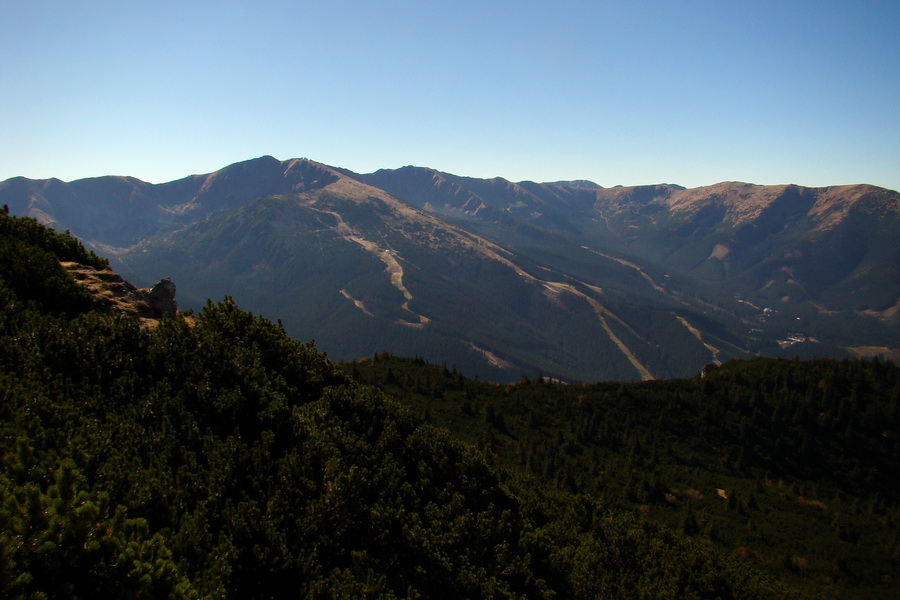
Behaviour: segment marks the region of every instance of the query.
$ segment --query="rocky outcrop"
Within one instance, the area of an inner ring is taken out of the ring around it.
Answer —
[[[62,262],[62,266],[72,275],[77,282],[90,292],[93,297],[97,310],[110,314],[121,314],[138,319],[142,326],[154,326],[160,317],[166,315],[173,317],[177,315],[177,304],[175,299],[176,287],[170,278],[166,277],[150,288],[138,288],[110,269],[100,270],[73,262]]]
[[[147,294],[148,301],[151,307],[162,315],[165,314],[174,317],[177,313],[177,304],[175,299],[176,287],[173,281],[168,277],[164,277],[151,288]]]

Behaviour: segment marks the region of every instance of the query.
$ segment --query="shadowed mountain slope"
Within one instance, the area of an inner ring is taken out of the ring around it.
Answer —
[[[868,185],[843,186],[813,189],[796,186],[757,186],[740,183],[725,183],[689,190],[663,186],[598,191],[595,210],[609,224],[609,234],[619,240],[624,247],[642,257],[703,280],[721,282],[735,292],[765,300],[789,303],[815,302],[825,310],[886,311],[900,300],[900,247],[897,242],[900,225],[900,194]]]
[[[589,182],[515,183],[499,178],[480,180],[413,166],[361,175],[302,159],[283,161],[265,157],[228,166],[220,171],[157,185],[119,176],[74,181],[12,179],[0,184],[0,200],[13,211],[72,232],[91,247],[102,250],[120,273],[144,286],[166,273],[177,282],[181,307],[201,307],[207,297],[234,296],[242,305],[282,321],[290,334],[315,339],[336,359],[354,359],[384,350],[455,365],[467,373],[500,381],[538,372],[566,380],[641,379],[690,375],[707,363],[759,353],[808,352],[819,355],[845,355],[845,347],[900,348],[895,304],[900,293],[897,193],[868,186],[816,189],[727,183],[691,190],[669,185],[603,189]]]
[[[514,199],[508,193],[492,196],[504,218],[477,211],[460,210],[451,200],[468,194],[483,198],[485,186],[458,177],[453,197],[437,198],[443,174],[435,174],[432,188],[416,190],[415,184],[424,185],[423,169],[407,168],[361,176],[413,204],[428,199],[427,207],[521,254],[590,279],[593,272],[606,281],[613,276],[583,256],[588,251],[633,267],[638,274],[684,299],[689,295],[706,301],[742,319],[751,335],[797,349],[796,339],[820,341],[807,349],[818,356],[833,355],[836,346],[856,347],[862,339],[878,339],[877,345],[897,348],[900,338],[897,326],[900,309],[900,193],[867,185],[806,188],[794,185],[762,186],[730,181],[691,190],[670,184],[607,188],[581,183],[506,183],[505,189],[526,190]],[[557,209],[549,219],[543,205]],[[757,350],[767,354],[772,350],[758,346]],[[560,214],[568,220],[559,226]],[[526,198],[530,210],[522,210]]]

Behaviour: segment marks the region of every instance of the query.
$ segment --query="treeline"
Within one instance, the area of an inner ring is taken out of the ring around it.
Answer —
[[[0,596],[7,598],[283,598],[794,598],[793,591],[758,573],[748,562],[728,559],[673,530],[613,509],[599,496],[552,489],[522,475],[507,475],[475,448],[432,426],[376,388],[358,383],[311,345],[289,339],[280,326],[241,310],[230,300],[208,305],[190,320],[164,317],[155,328],[142,329],[131,319],[89,311],[90,300],[57,263],[62,259],[106,266],[69,237],[41,229],[34,221],[1,215],[0,294]]]
[[[568,493],[585,494],[701,541],[723,553],[764,567],[772,574],[817,596],[830,595],[846,598],[897,597],[900,568],[900,481],[900,370],[893,364],[875,361],[754,359],[707,367],[703,375],[690,380],[568,385],[538,377],[503,386],[467,379],[454,369],[383,354],[344,367],[354,378],[380,388],[404,402],[424,419],[482,448],[499,466]]]
[[[0,278],[7,282],[14,282],[17,299],[22,302],[31,303],[44,310],[53,313],[63,312],[72,315],[88,309],[91,304],[90,296],[59,265],[59,261],[72,261],[100,269],[108,267],[108,261],[86,250],[79,241],[68,235],[60,235],[42,226],[33,219],[8,217],[8,207],[4,204],[0,218]]]

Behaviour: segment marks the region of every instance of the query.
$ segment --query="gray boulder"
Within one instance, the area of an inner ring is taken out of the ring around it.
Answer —
[[[177,304],[175,299],[176,291],[176,287],[173,281],[168,277],[164,277],[151,288],[148,295],[148,302],[152,308],[162,314],[167,314],[174,317],[177,313]]]

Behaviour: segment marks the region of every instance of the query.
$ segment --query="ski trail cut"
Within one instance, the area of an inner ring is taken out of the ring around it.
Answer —
[[[344,288],[338,291],[347,299],[353,302],[354,305],[361,311],[368,316],[375,316],[371,312],[367,310],[363,302],[352,297]]]
[[[719,358],[720,350],[711,345],[704,340],[700,331],[689,323],[685,318],[676,314],[674,315],[686,329],[711,352],[714,364],[718,365],[722,364]]]
[[[607,315],[618,320],[618,318],[601,305],[598,301],[568,284],[556,282],[544,282],[544,285],[552,289],[561,289],[586,300],[593,309],[597,317],[610,340],[611,340],[639,373],[643,381],[647,381],[655,379],[648,369],[644,366],[608,325],[606,318]]]
[[[613,261],[635,270],[658,292],[665,294],[667,294],[666,290],[660,285],[638,265],[630,261],[594,250],[586,246],[582,246],[582,248]]]
[[[397,260],[393,250],[382,248],[373,242],[362,237],[351,227],[345,222],[340,214],[336,212],[310,207],[319,212],[330,215],[336,219],[335,232],[345,239],[360,245],[363,249],[372,254],[385,264],[391,285],[401,293],[404,299],[401,308],[412,315],[418,322],[397,321],[401,324],[416,327],[422,327],[430,323],[430,319],[413,311],[409,307],[409,303],[414,297],[403,282],[404,270]],[[353,299],[341,289],[343,295],[354,302],[357,306],[367,314],[372,314],[362,306],[361,302]]]

